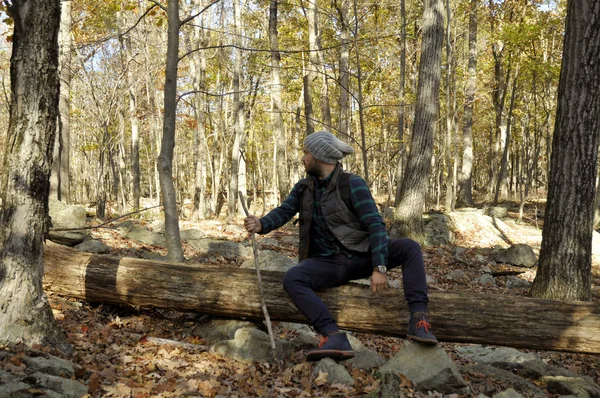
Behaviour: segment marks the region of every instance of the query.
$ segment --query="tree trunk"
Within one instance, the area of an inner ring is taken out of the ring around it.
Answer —
[[[415,116],[411,145],[405,176],[402,183],[401,199],[396,209],[394,234],[401,236],[410,236],[418,240],[422,240],[424,232],[422,217],[423,206],[427,199],[427,188],[431,162],[436,125],[439,112],[439,97],[442,47],[444,35],[444,8],[442,0],[427,0],[425,4],[423,22],[423,35]]]
[[[511,143],[511,133],[512,115],[514,107],[518,76],[518,66],[517,71],[513,80],[511,99],[508,114],[506,120],[504,146],[502,149],[502,155],[500,164],[500,168],[497,179],[493,203],[495,207],[498,203],[499,199],[502,196],[506,198],[508,194],[507,185],[507,174],[509,151]]]
[[[179,16],[179,5],[176,0],[168,3],[168,37],[164,91],[164,110],[163,131],[160,154],[158,158],[158,162],[161,192],[164,205],[166,242],[168,250],[168,258],[173,261],[183,261],[184,257],[180,237],[176,193],[173,178],[173,155],[175,143],[177,96],[177,79],[180,23]]]
[[[59,112],[58,127],[55,139],[53,160],[51,176],[50,197],[66,203],[70,201],[70,180],[69,176],[70,160],[70,101],[71,79],[71,54],[72,50],[71,46],[72,4],[71,0],[61,1],[61,16],[58,40],[59,46],[59,63],[60,85]]]
[[[594,203],[598,148],[600,135],[600,50],[600,3],[594,0],[568,2],[563,54],[563,61],[560,75],[557,113],[554,132],[548,197],[542,237],[538,271],[530,292],[533,297],[569,300],[591,300],[591,263]]]
[[[397,164],[396,177],[396,186],[394,202],[394,207],[398,206],[400,201],[405,149],[404,137],[405,123],[405,86],[406,64],[406,19],[405,0],[401,0],[400,3],[401,36],[400,51],[400,68],[399,72],[400,78],[398,119],[397,123],[398,129],[398,137],[399,143]]]
[[[455,94],[453,89],[454,81],[453,47],[451,30],[452,22],[452,10],[450,6],[450,0],[446,0],[446,13],[447,17],[446,36],[446,51],[447,55],[446,78],[446,123],[445,158],[444,156],[445,168],[446,188],[444,206],[445,212],[449,213],[454,211],[455,201],[455,194],[453,166],[453,150],[452,146],[455,123],[455,101],[452,100]]]
[[[471,0],[469,15],[469,49],[468,74],[464,115],[462,165],[459,180],[460,189],[458,201],[460,204],[472,207],[474,204],[472,196],[472,178],[473,156],[473,138],[472,134],[473,114],[476,88],[477,64],[477,8],[478,0]]]
[[[244,101],[241,97],[243,65],[241,47],[241,11],[240,0],[234,0],[235,39],[236,47],[234,50],[235,58],[233,76],[233,110],[232,114],[234,134],[234,140],[231,152],[231,163],[229,187],[228,198],[228,220],[233,219],[236,214],[238,195],[238,189],[240,188],[239,177],[241,169],[241,153],[243,141],[244,129]]]
[[[349,5],[348,0],[341,0],[341,4],[335,3],[339,16],[339,22],[341,26],[340,37],[339,79],[339,87],[340,93],[339,104],[340,110],[338,122],[338,128],[342,136],[340,137],[344,142],[349,142],[349,108],[350,110],[349,79],[350,74],[349,67],[350,38],[349,19]]]
[[[132,306],[148,306],[198,312],[223,316],[262,319],[263,315],[255,270],[206,268],[196,264],[179,264],[132,258],[118,258],[81,252],[49,242],[46,249],[44,286],[53,292],[89,301]],[[502,345],[533,349],[594,353],[600,353],[600,318],[596,305],[589,303],[540,300],[517,296],[431,291],[428,311],[436,336],[442,341]],[[367,286],[352,283],[341,287],[320,291],[319,295],[337,320],[341,329],[395,336],[405,336],[409,312],[400,289],[389,289],[374,295]],[[306,323],[306,319],[296,310],[282,287],[283,272],[261,271],[265,302],[272,320]],[[522,314],[544,314],[533,319]]]
[[[367,151],[366,134],[364,116],[363,89],[362,88],[362,73],[360,57],[358,34],[359,34],[359,17],[357,5],[357,0],[353,0],[355,26],[354,35],[354,48],[355,46],[357,77],[356,75],[357,85],[357,101],[359,117],[359,130],[361,137],[361,150],[364,170],[363,171],[363,177],[367,185],[370,186],[370,182],[368,162],[369,160]]]
[[[272,114],[271,121],[273,126],[274,146],[274,165],[276,165],[276,174],[273,176],[277,181],[276,187],[279,192],[279,203],[282,203],[290,190],[287,175],[287,168],[284,163],[285,157],[285,145],[286,141],[284,133],[284,127],[282,113],[283,109],[281,96],[282,86],[280,82],[280,64],[281,56],[279,51],[278,32],[278,5],[280,0],[270,0],[269,27],[269,35],[271,54],[271,77],[272,81],[271,100],[271,110]],[[284,167],[281,166],[283,161]]]
[[[13,344],[17,343],[51,345],[70,353],[71,348],[62,332],[56,323],[42,287],[43,267],[43,242],[50,226],[48,211],[49,180],[58,113],[59,91],[58,59],[59,49],[57,40],[60,22],[60,2],[56,0],[38,0],[34,7],[29,1],[14,0],[6,10],[14,22],[14,28],[10,69],[11,85],[10,116],[1,175],[2,183],[0,218],[0,338],[0,344]]]

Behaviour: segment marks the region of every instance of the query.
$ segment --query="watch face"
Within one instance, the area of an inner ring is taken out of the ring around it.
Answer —
[[[378,267],[378,272],[383,273],[381,274],[386,274],[387,270],[388,269],[384,266],[378,266],[377,269]]]

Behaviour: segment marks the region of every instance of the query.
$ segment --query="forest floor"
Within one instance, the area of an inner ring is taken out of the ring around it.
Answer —
[[[323,384],[311,374],[314,364],[305,362],[305,355],[296,355],[280,369],[266,363],[247,364],[212,353],[205,341],[191,335],[193,327],[204,318],[200,314],[148,308],[136,309],[94,304],[50,294],[50,299],[56,318],[77,351],[73,361],[84,367],[78,379],[88,384],[91,397],[178,397],[182,396],[231,397],[306,397],[329,396],[350,397],[361,396],[377,389],[380,382],[373,372],[355,369],[350,371],[356,383],[353,387]],[[440,247],[424,247],[427,274],[435,280],[432,288],[453,291],[472,291],[511,295],[526,295],[526,289],[509,289],[504,286],[503,277],[497,277],[497,287],[485,287],[475,281],[481,272],[456,259],[456,248],[461,247],[461,257],[475,256],[489,258],[493,250],[483,235],[458,233],[454,244]],[[600,385],[600,356],[578,354],[536,351],[544,361],[591,377]],[[92,235],[113,248],[112,255],[133,257],[142,249],[166,254],[164,248],[144,246],[127,240],[113,229],[93,230]],[[356,337],[366,346],[389,359],[404,347],[405,339],[356,333]],[[201,258],[188,246],[184,244],[185,255],[189,262],[202,262],[215,267],[238,267],[238,263],[228,263],[221,259]],[[523,240],[535,227],[541,236],[541,223],[534,212],[543,208],[543,203],[524,216]],[[196,223],[191,227],[198,228],[210,235],[210,230],[223,236],[225,229],[224,222],[210,221]],[[594,302],[600,302],[600,264],[594,264],[593,273]],[[278,322],[274,322],[274,332],[278,338],[289,339],[294,338],[294,332],[283,328]],[[285,227],[268,236],[275,239],[297,234],[297,228]],[[444,350],[457,362],[461,361],[456,354],[457,343],[440,343]],[[408,383],[403,388],[407,397],[443,396],[435,392],[428,394],[414,392]],[[444,278],[448,271],[460,269],[468,276],[454,281]],[[518,224],[510,224],[514,235],[509,238],[515,243],[521,243]],[[293,257],[297,248],[283,245],[278,249]],[[486,388],[500,392],[509,387],[495,384]],[[533,281],[535,270],[520,276]],[[400,273],[391,272],[391,278],[400,279]],[[168,339],[173,342],[158,341],[154,338]],[[514,218],[518,215],[510,211],[509,216]],[[241,226],[243,221],[237,220],[235,224]]]

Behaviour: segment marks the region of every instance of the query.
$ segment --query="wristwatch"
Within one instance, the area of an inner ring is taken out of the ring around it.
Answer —
[[[382,265],[381,265],[374,267],[374,270],[382,274],[386,275],[387,271],[387,270],[386,266]]]

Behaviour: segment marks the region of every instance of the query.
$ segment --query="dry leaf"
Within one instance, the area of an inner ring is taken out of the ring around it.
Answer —
[[[90,377],[88,383],[88,390],[89,394],[94,395],[99,391],[101,382],[101,376],[98,372],[94,372]]]
[[[319,371],[319,375],[317,377],[314,381],[317,386],[319,386],[323,385],[327,383],[328,375],[328,373]]]

